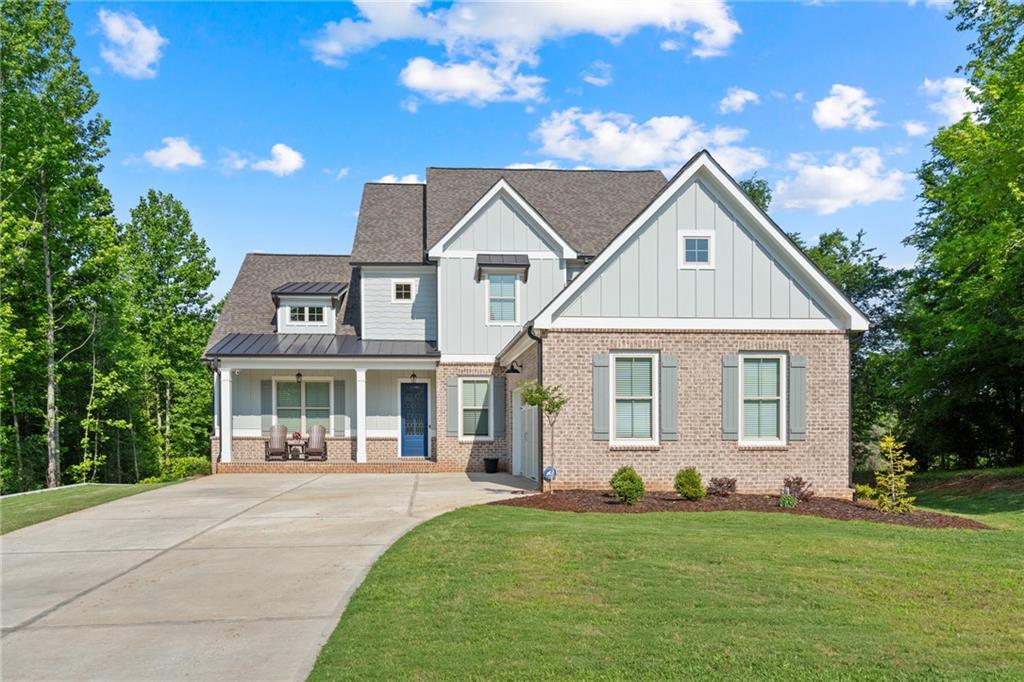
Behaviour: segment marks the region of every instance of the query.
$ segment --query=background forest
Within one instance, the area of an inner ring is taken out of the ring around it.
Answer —
[[[50,1],[2,3],[0,208],[0,493],[80,481],[132,482],[165,471],[176,458],[206,456],[212,423],[212,379],[200,356],[218,313],[208,289],[218,273],[206,244],[194,231],[187,209],[172,196],[153,189],[140,199],[127,223],[119,224],[100,177],[110,125],[99,111],[99,97],[76,59],[65,4]],[[958,1],[949,18],[973,37],[963,71],[978,112],[938,131],[931,143],[931,158],[919,168],[921,210],[905,241],[919,253],[913,269],[895,269],[859,235],[851,238],[829,225],[815,243],[800,245],[870,318],[873,328],[853,342],[853,427],[857,465],[876,467],[879,436],[890,432],[905,441],[922,469],[1024,464],[1024,7],[1000,0]],[[752,177],[741,184],[762,207],[769,208],[772,196],[768,182]]]

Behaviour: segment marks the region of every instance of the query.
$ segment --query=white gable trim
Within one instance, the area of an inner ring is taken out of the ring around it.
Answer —
[[[559,246],[562,252],[561,257],[566,259],[579,257],[577,253],[505,179],[501,178],[473,206],[428,252],[428,258],[439,258],[446,255],[444,245],[462,231],[470,221],[483,211],[492,200],[500,194],[504,194],[512,201],[537,225],[544,231],[551,240]]]
[[[676,192],[699,172],[703,172],[718,184],[717,189],[729,197],[747,213],[753,226],[760,228],[763,237],[770,241],[786,259],[787,264],[800,272],[815,294],[832,303],[837,310],[842,312],[843,319],[836,320],[842,328],[854,331],[865,331],[870,324],[865,317],[782,231],[750,199],[722,169],[706,151],[702,151],[679,172],[668,187],[613,240],[584,271],[569,283],[535,318],[534,325],[537,329],[564,328],[566,320],[554,321],[555,316],[601,269],[603,265],[612,259],[625,244],[675,196]],[[615,318],[605,318],[602,327],[614,328],[622,326]],[[752,319],[747,322],[750,327],[761,328],[758,320]]]

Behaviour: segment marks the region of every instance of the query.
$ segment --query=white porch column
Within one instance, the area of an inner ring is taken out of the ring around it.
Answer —
[[[231,462],[233,429],[232,418],[232,370],[222,368],[220,372],[220,418],[221,422],[220,443],[220,461],[224,463]]]
[[[357,437],[356,460],[359,464],[367,461],[367,438],[366,434],[367,430],[366,417],[366,368],[356,368],[356,433]]]
[[[212,376],[213,400],[213,429],[215,437],[219,437],[220,429],[220,391],[219,372],[211,372]]]

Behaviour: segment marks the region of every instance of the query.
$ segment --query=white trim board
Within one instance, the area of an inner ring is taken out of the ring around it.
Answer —
[[[538,329],[551,329],[564,325],[564,319],[554,319],[581,289],[601,270],[603,265],[615,257],[633,236],[656,215],[667,203],[675,198],[677,192],[700,172],[703,180],[711,182],[718,193],[731,200],[743,213],[752,227],[758,228],[762,234],[779,252],[782,261],[794,271],[799,273],[812,289],[811,293],[828,302],[842,313],[843,319],[838,320],[840,328],[863,332],[869,325],[868,320],[786,235],[750,199],[720,167],[707,151],[702,151],[683,167],[675,177],[649,205],[621,232],[605,248],[583,272],[575,278],[535,317],[534,326]],[[614,324],[615,318],[607,318],[606,324]]]
[[[561,258],[577,258],[577,253],[547,222],[504,178],[500,178],[470,209],[428,252],[428,257],[436,259],[447,255],[444,248],[447,243],[461,232],[478,214],[482,212],[495,197],[502,194],[512,201],[562,249]]]
[[[685,330],[768,331],[834,331],[846,329],[840,321],[827,319],[723,318],[636,318],[613,317],[558,317],[548,329],[606,329],[629,330],[664,330],[668,331]],[[508,355],[507,350],[502,356]]]

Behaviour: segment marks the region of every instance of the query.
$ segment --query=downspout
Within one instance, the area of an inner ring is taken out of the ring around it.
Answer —
[[[542,414],[541,418],[537,420],[538,428],[537,446],[538,450],[538,469],[537,473],[538,487],[542,493],[544,489],[543,465],[544,457],[544,419]],[[542,338],[534,333],[532,321],[526,328],[527,335],[537,343],[537,382],[543,385],[543,366],[542,357],[543,353]]]

